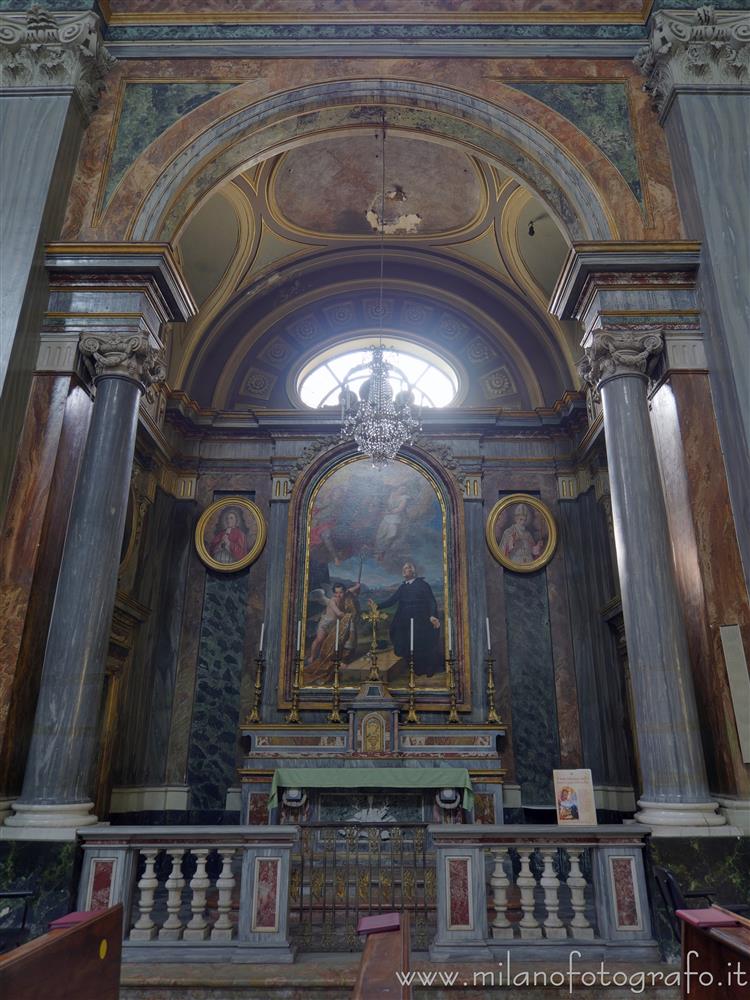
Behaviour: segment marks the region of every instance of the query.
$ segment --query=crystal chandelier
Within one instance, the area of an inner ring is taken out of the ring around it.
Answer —
[[[371,459],[373,467],[382,468],[389,460],[394,458],[402,445],[410,442],[419,428],[419,420],[412,415],[410,404],[413,393],[409,390],[400,391],[394,399],[393,389],[389,379],[389,372],[393,367],[384,359],[384,348],[379,345],[371,348],[372,356],[368,365],[360,365],[352,369],[344,379],[345,387],[340,397],[342,408],[342,439],[354,439],[359,449]],[[369,369],[369,377],[360,388],[359,398],[345,385],[351,377],[364,369]],[[396,369],[392,369],[398,374],[404,376]]]
[[[340,397],[342,412],[341,440],[353,439],[360,450],[371,459],[373,467],[381,468],[394,458],[402,445],[410,442],[420,426],[419,420],[412,415],[410,404],[414,396],[410,388],[399,391],[395,398],[389,377],[390,371],[398,375],[408,388],[409,382],[403,373],[385,360],[382,340],[384,267],[384,239],[386,182],[385,159],[385,115],[383,111],[381,123],[381,189],[379,226],[380,248],[379,301],[378,311],[380,328],[378,345],[371,347],[370,363],[356,366],[343,378],[344,387]],[[359,400],[348,384],[354,375],[369,370],[369,376],[359,389]]]

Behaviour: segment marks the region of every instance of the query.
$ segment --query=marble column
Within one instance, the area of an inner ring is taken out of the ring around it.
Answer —
[[[161,329],[168,320],[188,318],[195,306],[180,282],[167,248],[150,247],[140,255],[131,247],[79,251],[57,245],[47,259],[53,273],[49,312],[65,315],[61,336],[78,329],[80,357],[90,376],[94,398],[89,429],[72,501],[44,657],[40,688],[22,792],[3,828],[15,828],[19,837],[58,836],[97,821],[90,812],[108,643],[115,598],[120,551],[124,530],[141,395],[166,374],[161,361]]]
[[[584,244],[572,248],[550,304],[557,316],[581,321],[585,356],[578,367],[583,377],[601,397],[618,570],[632,691],[634,724],[642,781],[637,820],[651,827],[654,835],[681,836],[730,831],[709,793],[687,636],[678,587],[665,501],[649,412],[648,393],[650,375],[658,375],[665,339],[700,337],[700,319],[696,306],[695,277],[699,260],[699,246],[681,242],[670,244]]]
[[[26,12],[0,14],[0,208],[0,436],[0,510],[5,503],[39,344],[38,333],[46,304],[48,288],[43,262],[44,243],[59,236],[82,135],[112,61],[102,43],[99,18],[92,13],[51,13],[34,8]]]
[[[750,240],[748,234],[750,200],[750,11],[721,11],[705,5],[696,10],[661,10],[650,19],[650,40],[634,60],[646,78],[645,84],[664,129],[671,157],[676,191],[687,236],[702,242],[699,293],[705,319],[705,348],[735,522],[750,524],[750,366],[747,360],[747,331],[750,320]],[[750,588],[750,532],[738,532],[746,585]]]
[[[717,804],[710,800],[684,623],[675,578],[668,524],[647,402],[647,368],[663,348],[662,336],[653,331],[606,332],[598,329],[589,336],[580,372],[601,393],[608,458],[619,575],[637,722],[637,733],[643,784],[637,819],[642,823],[666,826],[693,825],[722,825],[725,820],[716,813]]]

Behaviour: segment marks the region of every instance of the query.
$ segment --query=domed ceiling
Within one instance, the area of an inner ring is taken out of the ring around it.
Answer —
[[[382,328],[396,337],[412,336],[428,345],[442,338],[428,323],[419,329],[406,322],[411,303],[419,302],[422,314],[466,330],[466,338],[444,343],[446,357],[465,375],[461,396],[464,406],[521,409],[553,404],[574,383],[573,362],[578,352],[572,325],[559,323],[547,314],[546,303],[568,247],[545,205],[507,173],[459,149],[402,133],[385,135],[370,126],[344,136],[329,136],[274,156],[228,181],[208,198],[183,231],[178,246],[188,280],[202,306],[199,315],[173,339],[170,373],[171,387],[185,390],[201,407],[219,410],[299,409],[295,372],[314,351]],[[378,293],[381,245],[384,253],[385,297],[392,317],[376,317],[367,303]],[[331,309],[353,302],[350,324],[331,324]],[[290,332],[309,325],[317,334],[304,344]],[[383,196],[383,147],[385,151],[385,200]]]

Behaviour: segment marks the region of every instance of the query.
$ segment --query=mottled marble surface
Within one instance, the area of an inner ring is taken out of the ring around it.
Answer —
[[[75,909],[78,876],[80,871],[81,856],[73,843],[34,843],[14,841],[0,843],[0,885],[5,889],[32,889],[34,894],[29,903],[27,922],[32,938],[46,933],[49,923]],[[0,901],[0,926],[15,926],[15,916],[4,916],[6,901]]]
[[[557,726],[557,719],[546,573],[542,570],[528,575],[507,571],[503,574],[513,722],[512,729],[517,781],[521,787],[524,806],[545,806],[553,804],[552,770],[560,765],[560,753]]]

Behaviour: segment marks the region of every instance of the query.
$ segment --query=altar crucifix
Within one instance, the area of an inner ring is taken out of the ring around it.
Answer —
[[[362,614],[362,620],[370,623],[371,629],[371,639],[369,655],[371,665],[368,679],[374,681],[380,681],[380,677],[377,664],[377,631],[378,623],[386,620],[388,616],[386,613],[379,610],[375,602],[371,600],[368,603],[369,611]]]

